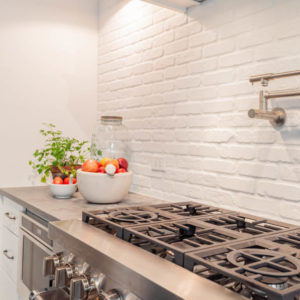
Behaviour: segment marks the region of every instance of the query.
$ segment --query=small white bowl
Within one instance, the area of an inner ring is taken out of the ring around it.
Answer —
[[[74,193],[75,193],[77,186],[77,184],[50,184],[50,189],[54,197],[60,199],[66,199],[71,198]]]
[[[115,203],[119,202],[126,197],[130,188],[132,181],[133,175],[132,171],[124,173],[118,173],[113,176],[111,176],[105,173],[95,173],[85,172],[80,169],[77,172],[77,179],[79,191],[82,195],[88,202],[97,203]]]

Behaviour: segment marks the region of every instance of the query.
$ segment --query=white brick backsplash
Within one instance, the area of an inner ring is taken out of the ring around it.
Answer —
[[[242,211],[247,212],[251,214],[255,214],[256,215],[258,211],[260,215],[267,215],[265,214],[271,215],[272,218],[277,217],[278,217],[278,214],[280,205],[279,201],[275,201],[267,198],[254,195],[240,194],[238,194],[235,201],[236,204]]]
[[[254,163],[244,162],[239,164],[238,171],[240,175],[250,176],[254,177],[267,178],[272,179],[276,179],[278,175],[278,167],[275,165],[268,165],[260,163]]]
[[[155,47],[170,43],[171,42],[174,40],[174,33],[172,30],[171,32],[167,32],[157,37],[153,42],[153,46]]]
[[[290,155],[289,150],[285,148],[273,147],[263,147],[258,149],[258,159],[262,161],[279,162],[292,162],[293,160],[292,156]]]
[[[231,70],[224,70],[222,71],[214,72],[206,74],[203,74],[202,79],[203,86],[204,85],[213,85],[215,86],[220,84],[229,83],[233,81],[235,77],[235,75],[233,71]]]
[[[249,160],[253,160],[256,156],[256,150],[254,147],[240,146],[232,145],[228,144],[230,145],[223,145],[220,150],[221,156],[222,158],[229,159]]]
[[[101,6],[99,36],[99,65],[97,114],[122,115],[132,138],[130,145],[132,153],[131,167],[134,172],[134,182],[131,190],[172,201],[198,200],[206,203],[300,224],[300,142],[299,99],[275,99],[270,101],[270,107],[282,106],[287,110],[288,120],[285,127],[280,130],[273,129],[268,121],[247,118],[248,109],[258,107],[259,84],[252,86],[248,80],[251,75],[300,69],[300,22],[299,13],[300,5],[298,0],[280,1],[267,0],[241,1],[229,1],[215,0],[190,10],[187,15],[137,0],[126,1],[124,6],[112,4],[112,0],[101,0],[108,5]],[[300,86],[299,77],[271,81],[266,90],[286,89]],[[151,157],[160,155],[166,166],[165,172],[151,171]]]
[[[189,66],[189,71],[191,74],[204,73],[206,72],[215,70],[217,67],[217,59],[215,58],[211,58],[213,59],[206,59],[195,63],[191,63]]]
[[[269,182],[259,181],[257,190],[260,195],[264,195],[277,198],[289,200],[298,201],[300,200],[300,187],[298,183],[298,185],[286,184],[283,183],[279,184],[275,182]]]
[[[211,57],[229,53],[233,51],[235,47],[235,44],[233,40],[229,39],[211,45],[205,46],[203,49],[203,56],[206,57]]]
[[[226,160],[225,160],[206,159],[203,162],[203,169],[206,171],[218,173],[222,173],[231,174],[235,173],[236,169],[236,164],[233,162]]]
[[[219,59],[219,66],[222,67],[231,67],[239,65],[242,65],[251,62],[253,59],[253,51],[251,50],[247,50],[249,51],[243,51],[232,54],[221,56]]]
[[[235,177],[223,176],[219,176],[218,178],[219,186],[223,188],[229,190],[247,193],[251,193],[251,194],[255,192],[255,182],[253,179],[247,178]]]
[[[232,131],[224,130],[205,130],[201,135],[202,138],[201,138],[204,142],[215,143],[222,143],[229,142],[232,137],[233,137],[233,133]]]
[[[136,66],[133,70],[133,73],[136,75],[147,73],[150,73],[153,69],[153,64],[151,63],[146,63],[144,64],[140,64]]]
[[[168,67],[173,66],[175,63],[175,58],[173,57],[164,57],[155,61],[155,69],[164,69]]]
[[[187,20],[187,16],[183,14],[175,14],[177,15],[167,20],[164,24],[164,29],[167,30],[174,29],[174,28],[182,26],[184,24],[186,24]]]
[[[210,188],[208,187],[203,189],[201,200],[205,203],[209,205],[219,206],[232,209],[232,207],[234,203],[234,194],[227,191],[214,188]]]
[[[205,45],[213,42],[217,40],[217,34],[215,31],[211,30],[209,31],[201,32],[201,33],[194,35],[190,37],[190,46],[192,47],[196,47]]]
[[[188,50],[182,53],[179,53],[176,57],[176,64],[182,64],[190,62],[199,60],[201,58],[202,54],[202,53],[201,49],[197,48],[198,49],[194,49]]]
[[[187,77],[183,78],[179,78],[175,81],[174,85],[175,89],[185,89],[199,87],[201,83],[201,78],[199,77]]]
[[[215,174],[203,173],[194,172],[193,174],[189,174],[188,178],[188,182],[194,184],[207,186],[214,187],[217,185],[217,177]]]
[[[158,58],[162,57],[164,52],[163,49],[164,48],[156,48],[154,49],[150,49],[150,50],[145,52],[143,55],[143,59],[144,61],[157,59]]]
[[[285,181],[299,182],[300,180],[300,166],[295,167],[294,165],[281,164],[279,170],[280,178]]]
[[[166,68],[165,75],[166,79],[171,79],[187,75],[188,74],[188,70],[186,65],[181,65],[179,66],[171,67],[167,69]]]
[[[150,72],[144,75],[143,78],[143,82],[147,84],[150,83],[160,82],[164,79],[164,75],[162,71],[158,71],[156,72]]]
[[[241,35],[237,42],[239,46],[241,49],[267,43],[273,40],[273,36],[271,35],[275,33],[274,30],[266,29],[268,30],[262,30],[252,31],[248,33]]]
[[[166,45],[165,48],[165,54],[167,55],[177,53],[181,51],[187,50],[188,48],[188,39],[184,38],[185,39],[181,39],[174,42]]]
[[[297,203],[291,203],[286,201],[282,201],[279,206],[279,207],[278,211],[280,212],[280,216],[285,219],[287,218],[293,220],[291,221],[295,221],[299,222],[300,211],[300,207],[299,202]]]
[[[191,145],[190,148],[190,154],[195,156],[210,157],[219,157],[219,153],[217,147],[213,145],[208,145],[202,144],[200,145]]]
[[[203,115],[199,116],[192,116],[188,117],[187,122],[188,126],[191,127],[207,127],[211,128],[213,126],[218,123],[218,117],[213,115],[214,116],[208,115]]]

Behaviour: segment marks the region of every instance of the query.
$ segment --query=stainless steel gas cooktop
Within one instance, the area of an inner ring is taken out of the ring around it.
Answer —
[[[204,299],[217,300],[251,299],[256,300],[300,300],[300,227],[241,213],[217,208],[194,202],[182,202],[148,206],[130,207],[83,212],[82,221],[74,220],[53,222],[49,226],[50,237],[63,251],[45,259],[44,274],[53,280],[53,286],[57,289],[49,291],[51,298],[53,293],[64,294],[65,299],[79,300],[83,299],[108,300],[196,300]],[[32,292],[32,299],[48,299],[48,292]]]
[[[196,274],[249,299],[300,299],[300,229],[295,226],[246,214],[221,209],[204,205],[194,202],[183,202],[141,207],[100,211],[83,212],[83,221],[120,238],[161,258],[174,263]]]

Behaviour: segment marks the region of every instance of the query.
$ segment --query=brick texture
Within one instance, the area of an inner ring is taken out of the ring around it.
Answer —
[[[300,69],[300,0],[276,1],[266,0],[256,1],[218,0],[205,2],[189,11],[187,15],[153,5],[139,0],[125,1],[102,0],[100,4],[99,53],[99,86],[98,115],[107,114],[122,115],[131,135],[132,160],[131,165],[134,172],[133,191],[163,198],[170,201],[194,200],[294,223],[300,224],[300,99],[272,100],[271,105],[285,107],[289,118],[286,126],[280,130],[274,130],[267,121],[249,119],[247,115],[248,108],[257,108],[259,85],[253,86],[248,81],[249,75]],[[271,82],[268,89],[292,88],[300,84],[299,78]],[[151,165],[156,156],[164,161],[164,170],[154,170]]]

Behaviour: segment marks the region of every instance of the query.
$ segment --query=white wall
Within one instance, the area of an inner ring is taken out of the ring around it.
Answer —
[[[18,186],[39,183],[28,164],[28,160],[32,158],[32,153],[42,142],[39,132],[42,122],[52,122],[67,135],[88,139],[91,134],[91,128],[96,119],[97,76],[98,6],[97,0],[0,0],[0,139],[1,143],[0,168],[0,186]]]
[[[191,10],[187,16],[137,0],[102,0],[100,10],[99,53],[99,87],[98,114],[111,113],[123,115],[132,137],[133,162],[132,167],[135,173],[133,190],[169,200],[200,200],[206,203],[243,211],[300,224],[300,98],[272,101],[273,106],[277,105],[286,109],[288,116],[287,126],[280,130],[274,130],[267,121],[248,119],[247,114],[248,109],[258,107],[258,86],[251,86],[247,79],[254,74],[300,69],[300,2],[296,0],[277,1],[273,0],[242,1],[238,0],[208,0],[196,8]],[[299,77],[270,83],[269,89],[299,87]],[[166,172],[152,171],[153,156],[161,158],[166,162]]]

